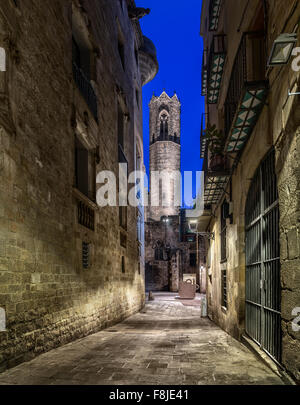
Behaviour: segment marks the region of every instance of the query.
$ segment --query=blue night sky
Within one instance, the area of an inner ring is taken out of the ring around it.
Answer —
[[[136,0],[137,7],[151,8],[151,13],[140,20],[143,33],[153,41],[156,47],[158,60],[160,68],[158,74],[154,80],[143,87],[144,148],[146,170],[149,171],[149,110],[148,105],[153,93],[158,97],[164,89],[171,96],[176,92],[182,104],[181,127],[181,165],[182,171],[194,171],[201,170],[202,162],[200,158],[200,137],[201,115],[204,110],[204,99],[201,95],[201,69],[203,46],[200,34],[200,21],[202,0],[189,0],[185,3],[180,0]]]

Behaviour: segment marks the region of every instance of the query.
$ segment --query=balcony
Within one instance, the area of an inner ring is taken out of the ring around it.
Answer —
[[[218,28],[220,12],[221,12],[222,0],[212,0],[210,1],[209,16],[209,30],[212,31],[216,31]]]
[[[208,144],[207,139],[205,136],[205,118],[207,114],[206,113],[202,113],[201,122],[201,127],[200,146],[200,158],[204,160],[207,155],[207,148]]]
[[[207,94],[207,88],[208,70],[207,62],[208,54],[208,50],[206,49],[203,50],[202,69],[202,89],[201,94],[202,96],[206,96]]]
[[[221,85],[223,74],[226,56],[225,43],[225,35],[214,35],[211,46],[209,55],[208,68],[208,78],[207,101],[208,104],[216,104],[218,101]]]
[[[235,59],[229,84],[228,91],[225,103],[225,133],[227,140],[225,150],[229,153],[236,153],[242,150],[250,136],[255,126],[265,102],[268,92],[268,83],[265,79],[266,63],[264,33],[244,33]]]
[[[98,115],[97,98],[93,88],[90,82],[87,78],[83,72],[77,65],[74,61],[73,63],[73,74],[74,80],[80,91],[83,97],[92,113],[96,121],[98,121]]]
[[[224,193],[231,175],[230,169],[228,169],[228,165],[226,157],[221,156],[217,156],[211,160],[206,174],[205,180],[204,195],[204,204],[209,205],[214,204],[218,204]]]

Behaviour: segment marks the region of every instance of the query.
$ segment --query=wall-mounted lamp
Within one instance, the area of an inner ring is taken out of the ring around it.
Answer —
[[[283,65],[287,64],[291,56],[294,47],[297,41],[297,33],[285,33],[281,35],[274,41],[271,52],[268,62],[268,66],[274,66]]]
[[[198,221],[196,220],[189,220],[189,225],[190,231],[194,232],[198,231],[197,230]]]

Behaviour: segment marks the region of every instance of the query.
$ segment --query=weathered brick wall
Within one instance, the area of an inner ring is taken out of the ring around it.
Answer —
[[[91,0],[73,4],[86,16],[86,26],[95,44],[96,68],[95,91],[98,96],[99,126],[95,123],[73,80],[72,71],[72,15],[71,1],[52,0],[46,4],[39,0],[22,1],[19,8],[10,0],[0,4],[0,45],[7,50],[8,71],[0,74],[0,296],[0,307],[5,308],[7,319],[7,332],[0,332],[0,370],[33,357],[42,352],[105,327],[126,317],[141,308],[144,303],[144,281],[138,270],[138,254],[136,238],[136,210],[128,207],[127,248],[120,248],[118,208],[95,208],[95,232],[77,224],[77,198],[72,191],[74,184],[74,111],[78,121],[84,108],[88,115],[87,134],[93,133],[99,147],[100,161],[97,170],[110,169],[116,172],[118,159],[117,140],[117,101],[116,84],[122,88],[131,118],[125,149],[131,171],[134,166],[134,119],[141,120],[141,112],[137,113],[134,99],[136,86],[140,86],[134,54],[134,33],[125,5],[123,12],[118,1]],[[126,39],[126,69],[124,73],[118,56],[116,16]],[[87,269],[82,269],[82,240],[91,243],[91,266]],[[126,272],[121,271],[121,256],[125,256]]]

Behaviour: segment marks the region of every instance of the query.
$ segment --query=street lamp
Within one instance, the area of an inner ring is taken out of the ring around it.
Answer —
[[[268,66],[274,66],[283,65],[287,64],[289,60],[292,53],[293,48],[297,41],[297,33],[285,33],[281,35],[274,41],[269,59]]]

